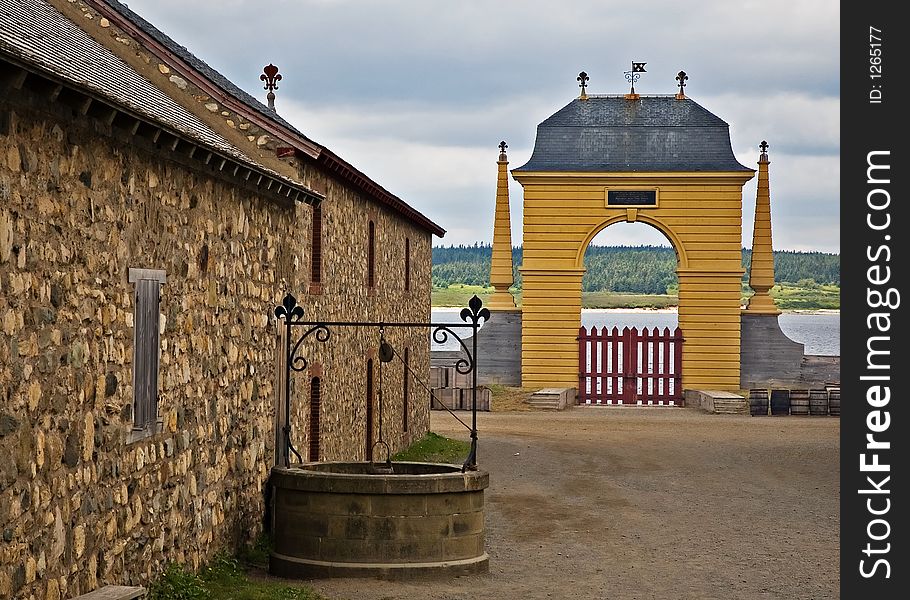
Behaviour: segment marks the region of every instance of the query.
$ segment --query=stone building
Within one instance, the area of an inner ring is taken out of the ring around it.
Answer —
[[[288,291],[296,295],[307,319],[346,321],[429,321],[431,237],[445,234],[440,227],[321,144],[316,143],[116,0],[0,0],[0,597],[56,599],[78,595],[104,584],[147,584],[170,560],[197,567],[214,553],[249,542],[263,529],[266,483],[274,458],[277,325],[274,310]],[[354,329],[334,334],[330,343],[307,345],[308,370],[293,376],[292,442],[304,458],[363,460],[378,435],[378,332]],[[428,403],[398,359],[383,366],[383,435],[393,452],[428,431]],[[429,342],[426,330],[387,330],[386,336],[416,374],[429,371]]]

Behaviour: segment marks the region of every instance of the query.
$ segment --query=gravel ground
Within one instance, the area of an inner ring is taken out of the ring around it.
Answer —
[[[498,412],[478,414],[478,466],[491,474],[486,497],[487,549],[490,556],[490,574],[438,580],[403,582],[352,579],[310,581],[313,588],[331,598],[357,600],[418,598],[522,600],[534,598],[607,599],[817,600],[839,598],[839,419],[835,417],[758,417],[708,414],[695,409],[673,408],[576,407],[560,412]],[[432,431],[452,437],[467,438],[465,430],[447,414],[433,411]]]

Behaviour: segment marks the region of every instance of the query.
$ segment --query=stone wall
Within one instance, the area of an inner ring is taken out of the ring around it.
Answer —
[[[146,584],[171,560],[197,567],[215,552],[247,543],[262,530],[265,488],[274,450],[273,415],[277,326],[273,311],[287,290],[299,297],[308,318],[347,320],[429,320],[430,236],[307,165],[303,174],[312,186],[325,186],[322,293],[309,295],[311,207],[281,205],[210,174],[191,170],[171,160],[166,150],[148,151],[114,135],[109,125],[78,116],[25,91],[11,90],[0,104],[4,127],[0,128],[0,592],[0,597],[62,598],[78,595],[105,583]],[[366,359],[378,343],[377,332],[334,333],[331,341],[306,351],[324,378],[321,415],[323,459],[363,459]],[[129,268],[163,269],[168,279],[161,289],[159,414],[161,433],[131,442],[134,285],[128,282]],[[416,384],[411,386],[409,432],[402,432],[401,366],[386,366],[383,433],[394,451],[427,431],[430,412]],[[425,331],[387,332],[396,349],[410,348],[410,363],[418,373],[429,371],[429,344]],[[302,451],[307,448],[308,385],[304,374],[295,374],[294,443]],[[367,217],[377,222],[377,289],[365,288]],[[412,292],[403,291],[404,236],[411,239]]]

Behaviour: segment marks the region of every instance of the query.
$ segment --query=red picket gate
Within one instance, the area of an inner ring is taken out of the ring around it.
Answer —
[[[651,333],[646,327],[640,334],[636,328],[625,327],[621,332],[616,326],[610,331],[605,325],[600,332],[593,326],[589,334],[584,326],[579,329],[579,386],[577,404],[610,405],[682,405],[681,364],[682,334],[678,326],[672,333],[668,327],[661,332],[656,326]]]

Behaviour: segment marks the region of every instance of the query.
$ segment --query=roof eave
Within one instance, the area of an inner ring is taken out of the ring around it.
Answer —
[[[19,57],[0,49],[2,60],[22,70],[23,76],[16,87],[21,89],[29,74],[53,83],[62,88],[71,90],[87,98],[84,112],[87,116],[91,102],[108,107],[109,111],[105,119],[108,125],[114,124],[120,114],[136,123],[129,134],[135,138],[142,122],[156,131],[153,142],[162,152],[180,153],[180,162],[191,164],[200,169],[221,173],[229,177],[243,180],[244,187],[281,198],[283,202],[301,202],[312,204],[323,200],[325,196],[302,184],[261,166],[249,159],[229,155],[203,141],[167,124],[161,123],[90,88],[81,86],[70,80],[26,62]],[[162,133],[170,139],[169,148],[159,142]],[[61,96],[57,90],[50,100],[56,100]]]
[[[292,145],[303,154],[315,158],[319,152],[319,145],[298,133],[290,130],[237,99],[203,75],[147,32],[105,2],[98,0],[85,0],[91,7],[133,38],[141,40],[144,45],[166,57],[171,66],[179,71],[182,76],[232,111],[242,115],[253,124],[267,131],[287,144]]]
[[[391,208],[415,224],[436,236],[442,238],[446,232],[443,228],[387,190],[327,148],[322,147],[316,162],[331,172],[336,174],[360,191],[374,200]]]

